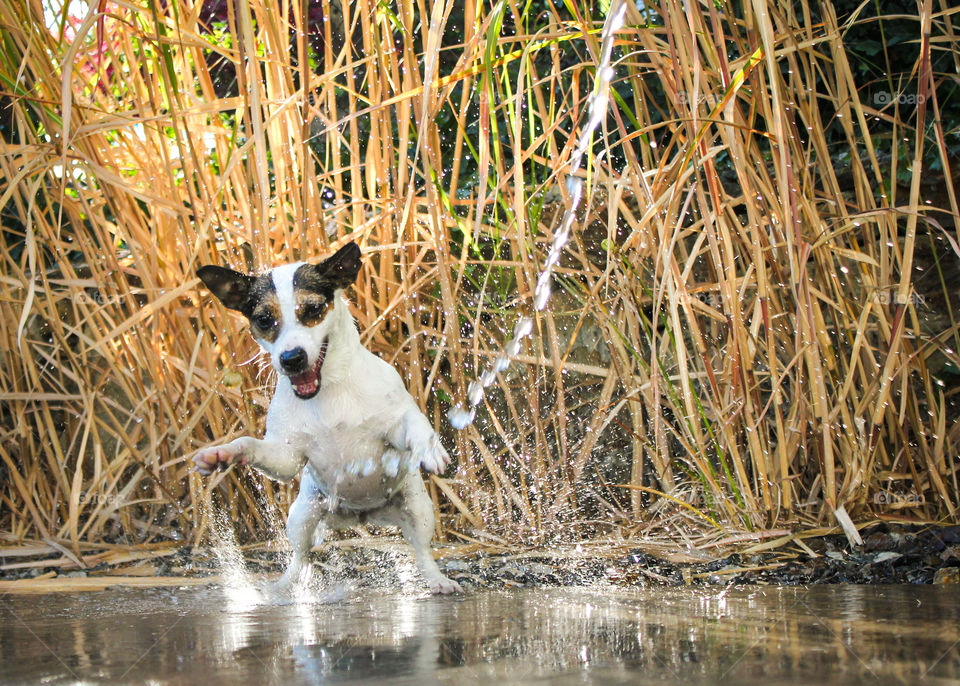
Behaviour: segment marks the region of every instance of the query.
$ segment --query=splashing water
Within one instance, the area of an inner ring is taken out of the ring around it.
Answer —
[[[346,598],[351,589],[348,584],[338,583],[327,586],[322,579],[313,579],[308,564],[301,579],[291,588],[280,591],[269,582],[259,579],[248,571],[243,553],[236,539],[232,523],[224,510],[211,511],[213,542],[213,550],[222,576],[228,609],[232,612],[244,612],[262,605],[311,605],[336,603]],[[269,520],[273,531],[284,531],[277,510],[271,507],[267,512],[260,511]]]
[[[213,525],[212,530],[214,541],[213,550],[223,577],[223,586],[231,610],[246,610],[263,602],[263,595],[256,586],[252,577],[247,570],[243,555],[236,538],[232,525],[225,512],[219,510],[211,512]]]
[[[552,272],[569,240],[576,212],[583,194],[583,181],[577,175],[581,165],[583,155],[589,147],[593,134],[606,117],[610,86],[614,72],[610,64],[615,32],[623,26],[627,4],[622,0],[615,0],[602,31],[601,57],[596,74],[595,88],[588,101],[588,118],[570,160],[566,182],[570,203],[553,238],[534,291],[534,309],[539,312],[545,308],[550,298]],[[467,392],[466,405],[460,404],[450,409],[447,414],[448,421],[456,430],[464,429],[474,421],[477,406],[481,401],[487,388],[494,382],[497,374],[506,370],[512,360],[519,353],[522,341],[533,331],[533,318],[523,314],[516,323],[511,337],[480,377],[469,384]]]

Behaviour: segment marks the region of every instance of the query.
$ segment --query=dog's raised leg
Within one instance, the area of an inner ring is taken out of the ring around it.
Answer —
[[[414,550],[417,565],[428,584],[430,591],[435,594],[448,594],[462,591],[460,585],[443,574],[432,555],[430,544],[434,531],[435,521],[433,506],[419,473],[411,473],[406,476],[402,488],[393,502],[370,514],[370,520],[375,523],[399,527],[403,536]]]
[[[250,437],[240,437],[226,444],[204,448],[196,453],[193,458],[197,471],[203,475],[209,475],[219,466],[226,466],[236,462],[248,464],[269,477],[286,483],[292,480],[300,471],[306,461],[306,457],[298,447],[304,442],[296,443],[292,440],[258,439]]]
[[[303,470],[298,494],[288,514],[286,525],[287,536],[292,548],[292,554],[287,568],[282,576],[274,585],[275,590],[286,593],[297,584],[304,569],[309,567],[309,553],[315,541],[315,531],[325,511],[325,501],[309,467]]]

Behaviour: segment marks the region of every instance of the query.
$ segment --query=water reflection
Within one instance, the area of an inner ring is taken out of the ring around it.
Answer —
[[[109,590],[98,593],[0,597],[0,681],[70,683],[85,681],[193,683],[379,683],[384,679],[419,684],[503,681],[509,683],[617,682],[671,684],[706,683],[949,683],[960,678],[960,597],[944,588],[825,586],[811,588],[751,588],[708,591],[670,588],[629,592],[613,589],[522,589],[506,592],[474,592],[459,598],[430,598],[400,594],[368,594],[339,598],[319,596],[285,605],[270,604],[267,595],[241,596],[216,588]]]

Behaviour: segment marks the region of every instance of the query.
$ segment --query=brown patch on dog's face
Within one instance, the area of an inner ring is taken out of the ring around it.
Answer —
[[[305,326],[311,327],[320,323],[329,311],[334,295],[334,284],[321,273],[315,265],[303,265],[296,270],[293,279],[293,290],[295,310],[298,321]]]
[[[297,291],[295,294],[295,303],[297,318],[299,322],[305,326],[311,327],[320,323],[326,315],[327,311],[329,310],[330,302],[314,294],[303,291]]]
[[[275,285],[270,272],[256,278],[249,290],[249,296],[242,311],[247,317],[251,325],[251,332],[255,338],[268,342],[275,342],[280,330],[282,321],[282,315]]]
[[[214,265],[207,265],[198,269],[197,274],[214,295],[228,308],[241,312],[250,321],[252,334],[259,340],[273,342],[277,337],[282,323],[282,314],[272,273],[268,272],[257,277],[243,274],[230,269]]]

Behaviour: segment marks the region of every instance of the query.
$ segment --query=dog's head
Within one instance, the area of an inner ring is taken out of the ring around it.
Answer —
[[[249,320],[252,334],[262,348],[269,353],[274,367],[279,373],[289,377],[295,393],[300,399],[309,399],[319,391],[322,367],[327,350],[331,318],[326,315],[333,311],[338,292],[354,283],[361,264],[359,247],[353,241],[319,264],[297,263],[278,267],[258,276],[250,276],[220,266],[210,265],[199,268],[197,274],[211,292],[227,307],[241,312]]]

